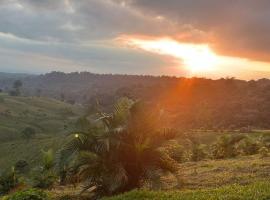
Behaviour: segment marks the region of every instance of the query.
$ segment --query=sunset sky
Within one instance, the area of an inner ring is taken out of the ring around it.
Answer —
[[[228,77],[234,77],[244,79],[270,78],[270,0],[264,0],[0,0],[0,71],[7,72],[42,73],[52,71],[87,71],[98,73],[143,74],[185,76],[189,77],[200,76],[213,78]]]

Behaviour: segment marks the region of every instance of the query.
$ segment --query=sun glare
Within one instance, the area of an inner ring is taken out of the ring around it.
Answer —
[[[134,39],[128,39],[129,44],[140,48],[144,50],[156,53],[165,55],[169,55],[177,58],[182,61],[185,66],[192,72],[203,72],[210,71],[214,70],[218,62],[218,56],[210,49],[208,45],[203,44],[197,45],[193,44],[179,43],[176,41],[169,39],[148,40]]]

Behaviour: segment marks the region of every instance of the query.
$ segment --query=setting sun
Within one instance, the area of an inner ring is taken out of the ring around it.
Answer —
[[[147,51],[149,51],[160,54],[173,56],[183,62],[184,66],[191,72],[203,72],[210,71],[214,70],[220,58],[210,49],[208,45],[204,44],[197,45],[193,44],[177,43],[179,42],[169,39],[148,40],[134,39],[129,39],[128,42],[131,45],[133,45]]]

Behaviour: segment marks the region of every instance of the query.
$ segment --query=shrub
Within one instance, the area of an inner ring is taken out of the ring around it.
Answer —
[[[257,154],[260,148],[260,146],[259,142],[249,137],[245,138],[242,142],[244,143],[241,143],[240,148],[245,155],[250,155]]]
[[[5,200],[49,200],[48,194],[43,191],[35,189],[30,189],[26,190],[17,192],[12,195],[6,198],[8,199]]]
[[[184,152],[185,154],[184,150],[183,146],[182,146],[175,140],[171,140],[169,141],[163,146],[165,147],[163,147],[166,152],[167,150],[168,155],[173,159],[178,162],[183,162],[184,160]]]
[[[55,200],[73,200],[74,198],[72,196],[68,195],[64,195],[59,197]]]
[[[42,151],[42,161],[41,166],[39,166],[32,171],[32,173],[33,187],[37,188],[48,189],[52,187],[57,178],[54,168],[54,154],[52,150],[51,149],[47,151]]]
[[[218,159],[234,157],[238,155],[238,150],[237,152],[236,146],[239,142],[245,138],[245,136],[241,135],[227,135],[220,136],[216,143],[215,142],[212,146],[212,154],[213,158]]]
[[[242,133],[251,133],[252,131],[252,130],[251,126],[246,126],[248,127],[244,127],[240,128],[239,132]]]
[[[9,90],[9,95],[12,96],[19,96],[21,94],[19,92],[15,90],[11,90],[10,92]]]
[[[25,173],[29,171],[29,165],[27,161],[23,160],[20,160],[16,162],[15,167],[16,172],[23,173]]]
[[[259,152],[262,158],[267,157],[269,152],[268,148],[264,147],[261,147],[259,150]]]
[[[0,103],[4,103],[5,101],[4,97],[1,97],[0,95]]]
[[[200,144],[193,144],[192,151],[191,160],[194,161],[199,161],[205,159],[207,156],[206,145]]]
[[[34,129],[30,127],[26,127],[21,133],[22,134],[22,138],[28,140],[34,137],[36,133],[35,129]]]
[[[36,188],[44,189],[48,189],[52,188],[52,187],[55,182],[57,177],[56,176],[52,171],[44,171],[40,169],[36,169],[32,175],[33,187]]]
[[[1,175],[0,178],[0,195],[4,195],[6,194],[11,190],[15,188],[19,184],[18,179],[15,174],[14,169],[13,171],[9,172],[6,173]]]

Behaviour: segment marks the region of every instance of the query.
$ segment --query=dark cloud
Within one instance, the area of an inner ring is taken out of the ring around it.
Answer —
[[[205,42],[211,43],[216,50],[217,51],[226,55],[240,56],[258,60],[270,60],[270,36],[269,38],[270,30],[270,0],[261,0],[257,1],[253,0],[174,0],[128,0],[124,2],[130,6],[134,7],[143,12],[155,16],[159,15],[163,16],[167,19],[174,21],[181,31],[183,26],[189,26],[201,31]],[[189,32],[191,36],[193,34]]]
[[[167,23],[159,21],[152,17],[148,17],[137,11],[109,0],[31,0],[13,0],[11,1],[5,0],[0,3],[0,32],[11,33],[19,37],[37,40],[68,42],[77,42],[91,40],[111,39],[122,34],[148,34],[155,35],[163,32],[164,27],[169,27]]]
[[[180,41],[196,43],[209,43],[219,54],[238,56],[258,60],[270,60],[270,0],[164,0],[0,0],[0,43],[2,50],[6,49],[10,55],[8,58],[16,55],[19,60],[24,56],[19,56],[18,51],[25,53],[28,57],[35,54],[46,57],[48,64],[57,58],[61,59],[58,63],[66,63],[62,60],[68,61],[68,65],[78,64],[86,67],[91,65],[91,70],[114,72],[135,73],[150,72],[156,65],[160,73],[167,73],[166,66],[175,66],[167,57],[163,58],[134,50],[114,46],[110,41],[121,35],[135,35],[155,37],[166,36],[174,38]],[[0,60],[7,62],[2,54]],[[103,45],[94,45],[100,41]],[[32,65],[28,61],[26,65]]]

